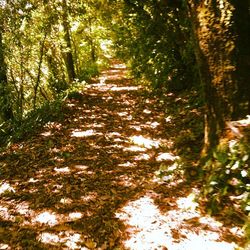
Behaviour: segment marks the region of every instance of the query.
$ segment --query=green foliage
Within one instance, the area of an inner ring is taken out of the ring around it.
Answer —
[[[4,94],[0,101],[4,100],[5,105],[1,105],[0,112],[4,114],[3,109],[8,103],[8,107],[4,109],[8,111],[10,104],[13,111],[13,120],[21,120],[37,106],[41,106],[45,102],[52,102],[58,98],[64,91],[68,89],[73,81],[69,75],[69,68],[75,68],[75,80],[87,80],[94,76],[98,75],[99,71],[108,53],[102,45],[110,42],[109,30],[105,26],[107,1],[83,1],[77,2],[72,0],[62,1],[43,1],[29,2],[21,0],[16,2],[7,2],[3,5],[0,5],[1,34],[1,64],[6,63],[4,72],[8,88],[8,95]],[[70,53],[73,58],[68,58]]]
[[[79,73],[79,80],[82,81],[87,81],[91,79],[91,78],[99,75],[99,68],[97,64],[93,62],[92,62],[88,64],[87,64],[83,67],[82,67],[80,72]]]
[[[0,125],[0,142],[1,146],[7,145],[9,143],[20,140],[35,133],[47,123],[55,121],[60,121],[64,118],[63,110],[65,106],[65,100],[68,99],[82,100],[82,95],[81,93],[84,89],[87,83],[83,82],[76,81],[70,85],[65,91],[61,91],[55,100],[51,101],[45,101],[41,106],[36,109],[26,113],[23,117],[5,122]]]
[[[130,61],[132,71],[134,76],[150,83],[153,88],[160,88],[165,87],[170,90],[177,91],[185,89],[192,86],[195,81],[197,72],[194,65],[194,57],[190,35],[190,24],[183,8],[177,9],[173,9],[162,3],[150,0],[141,2],[141,1],[134,0],[125,2],[127,3],[124,5],[122,22],[125,21],[126,25],[117,23],[115,27],[115,31],[117,35],[116,42],[116,48],[120,57],[125,58]]]
[[[3,146],[7,144],[12,142],[17,141],[33,134],[34,134],[48,122],[57,121],[63,119],[63,114],[62,110],[63,106],[63,99],[59,98],[52,102],[45,102],[42,106],[37,109],[30,112],[21,120],[16,120],[5,122],[0,125],[0,137],[1,139],[0,144]]]
[[[50,84],[51,91],[53,92],[56,97],[59,93],[60,94],[68,89],[69,85],[64,81],[61,81],[57,79],[51,79]]]
[[[206,174],[205,178],[206,184],[203,189],[203,195],[207,198],[208,202],[208,210],[212,213],[216,213],[226,205],[226,201],[230,201],[235,203],[237,209],[240,205],[240,209],[246,213],[250,213],[250,175],[249,171],[250,159],[250,148],[248,144],[243,140],[237,141],[239,140],[223,140],[214,152],[212,157],[207,161],[205,166]]]
[[[179,176],[183,174],[183,169],[180,161],[176,160],[175,162],[172,162],[168,164],[164,163],[162,163],[157,171],[155,171],[155,173],[156,177],[165,182],[173,181],[174,179],[179,178]]]

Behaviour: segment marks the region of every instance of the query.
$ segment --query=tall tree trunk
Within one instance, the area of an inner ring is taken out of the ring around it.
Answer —
[[[92,33],[92,22],[91,18],[88,19],[89,27],[89,41],[91,49],[91,56],[92,62],[96,62],[97,59],[96,52],[95,44]]]
[[[235,120],[241,118],[243,118],[246,114],[250,114],[250,53],[250,0],[231,0],[234,7],[234,14],[233,18],[234,22],[233,28],[236,36],[235,46],[236,44],[236,52],[234,56],[234,60],[236,65],[236,70],[234,75],[237,86],[236,92],[234,96],[234,104],[235,102],[233,113],[233,119]]]
[[[71,41],[70,32],[70,28],[68,20],[68,15],[67,4],[66,0],[63,0],[62,2],[62,6],[63,10],[62,17],[64,32],[64,39],[66,44],[65,61],[68,76],[70,84],[72,82],[76,77],[74,65],[74,61],[72,51]]]
[[[199,69],[200,77],[204,91],[204,96],[206,105],[205,128],[205,140],[204,153],[209,154],[216,145],[217,145],[225,127],[226,120],[230,120],[235,109],[236,102],[234,102],[233,97],[237,89],[237,85],[234,76],[236,69],[235,63],[233,61],[233,55],[235,51],[235,35],[232,30],[234,6],[227,0],[222,1],[216,0],[204,0],[200,1],[192,0],[187,0],[190,15],[193,28],[193,36],[195,41],[194,45],[197,62]]]
[[[5,62],[4,53],[3,36],[2,31],[3,33],[3,25],[0,19],[0,102],[1,106],[0,108],[1,114],[0,114],[3,120],[10,120],[14,118],[14,117],[10,100],[8,88],[7,73],[7,67]]]
[[[39,87],[42,71],[42,66],[44,54],[45,43],[47,35],[47,33],[45,33],[43,39],[40,43],[40,53],[38,65],[38,70],[36,82],[34,88],[34,92],[33,105],[33,109],[37,108],[36,107],[36,104],[38,88]]]

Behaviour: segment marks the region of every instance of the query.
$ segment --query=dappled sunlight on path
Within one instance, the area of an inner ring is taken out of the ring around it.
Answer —
[[[184,197],[180,197],[175,201],[181,205],[163,214],[154,202],[154,197],[158,195],[152,192],[146,194],[137,200],[130,202],[117,213],[117,217],[122,220],[125,224],[129,226],[127,229],[131,237],[125,241],[125,246],[129,249],[142,249],[146,250],[155,249],[164,249],[179,250],[183,249],[226,250],[232,250],[236,247],[236,243],[229,243],[222,240],[223,235],[221,235],[220,228],[223,224],[213,220],[212,218],[202,216],[191,207],[196,205],[191,199],[191,201]],[[192,221],[201,222],[202,227],[194,228],[188,224]]]
[[[126,78],[126,67],[121,64],[114,64],[110,69],[105,71],[94,83],[89,85],[78,96],[67,100],[63,109],[65,116],[63,121],[49,123],[35,136],[12,146],[0,155],[1,176],[0,191],[0,249],[132,249],[136,250],[163,249],[175,250],[184,249],[231,250],[242,240],[242,230],[236,225],[226,226],[200,213],[197,204],[193,202],[193,193],[198,192],[192,184],[186,184],[183,179],[171,180],[167,182],[158,180],[155,175],[162,163],[172,165],[179,157],[171,150],[174,136],[170,117],[166,119],[164,109],[156,97],[150,97],[142,86],[133,85],[133,81]]]

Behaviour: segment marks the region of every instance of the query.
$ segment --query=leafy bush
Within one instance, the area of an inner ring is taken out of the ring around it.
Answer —
[[[203,187],[201,194],[202,200],[206,202],[208,212],[212,214],[220,213],[223,211],[226,215],[236,217],[241,224],[244,224],[243,229],[245,230],[246,238],[250,240],[250,223],[249,219],[250,209],[250,172],[249,168],[250,164],[250,155],[249,130],[250,119],[248,119],[243,121],[249,121],[248,125],[244,125],[245,129],[242,131],[244,132],[241,137],[234,136],[230,138],[228,134],[221,140],[219,145],[205,165],[205,169],[204,182],[206,183]]]
[[[28,135],[32,135],[39,129],[43,127],[43,125],[49,122],[58,121],[62,120],[64,116],[62,110],[64,106],[65,99],[72,99],[81,100],[82,96],[81,91],[83,91],[86,84],[83,80],[83,82],[76,81],[69,86],[66,90],[60,93],[55,100],[51,101],[47,101],[43,103],[40,107],[27,113],[25,117],[21,120],[17,119],[11,120],[7,122],[3,122],[0,126],[0,147],[4,147],[9,143],[22,139]]]
[[[217,212],[220,209],[218,208],[224,206],[223,201],[229,199],[240,205],[241,209],[246,212],[246,213],[250,211],[250,175],[249,171],[250,159],[250,148],[248,144],[242,140],[238,141],[234,140],[222,142],[214,152],[212,158],[207,162],[205,167],[207,171],[206,178],[206,184],[203,190],[203,195],[209,198],[209,202],[210,204],[208,208],[211,213]]]
[[[81,70],[79,74],[79,80],[82,81],[86,81],[99,74],[99,69],[97,63],[93,63],[93,62],[91,63],[87,63]]]
[[[60,120],[63,119],[63,114],[62,110],[63,104],[63,98],[59,98],[52,102],[46,102],[40,107],[35,110],[30,111],[23,120],[15,120],[3,123],[0,126],[0,142],[1,146],[6,146],[7,144],[21,139],[28,135],[31,135],[40,128],[46,123],[50,121]]]

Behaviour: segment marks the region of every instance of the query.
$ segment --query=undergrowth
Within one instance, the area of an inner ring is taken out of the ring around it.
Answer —
[[[209,203],[208,209],[212,214],[217,212],[221,208],[226,205],[225,201],[230,200],[234,202],[234,208],[237,210],[241,210],[246,213],[250,212],[250,176],[249,172],[250,158],[250,148],[248,144],[243,140],[238,141],[236,140],[230,140],[232,141],[223,140],[214,152],[212,157],[206,162],[205,169],[205,176],[206,184],[203,188],[203,196],[209,198]]]
[[[249,136],[245,135],[244,137],[231,139],[225,138],[222,139],[211,157],[206,163],[204,167],[203,185],[201,192],[200,200],[205,202],[207,212],[213,215],[222,214],[227,217],[231,217],[240,224],[245,232],[246,239],[250,244],[250,221],[249,217],[250,213],[250,173],[249,169],[250,163],[250,151]]]
[[[20,140],[35,133],[38,130],[43,127],[43,125],[50,121],[54,121],[63,119],[63,111],[62,113],[63,100],[58,98],[57,100],[51,102],[47,101],[40,107],[36,109],[31,111],[21,120],[14,120],[5,122],[0,125],[0,142],[2,148],[9,145],[13,142]]]
[[[175,131],[176,136],[172,138],[174,143],[172,150],[179,156],[178,160],[168,165],[162,163],[158,170],[155,174],[160,180],[170,182],[174,180],[182,178],[188,183],[196,182],[200,188],[200,192],[196,198],[208,214],[215,215],[223,215],[224,218],[230,218],[241,226],[245,232],[246,237],[250,242],[250,222],[249,218],[250,210],[250,173],[249,169],[250,163],[250,150],[249,135],[244,134],[241,138],[230,138],[227,136],[221,139],[219,146],[215,149],[213,154],[202,166],[200,158],[203,142],[203,106],[196,91],[194,91],[187,98],[186,93],[170,94],[163,100],[166,106],[166,116],[167,128]]]
[[[60,94],[56,99],[52,101],[48,101],[44,102],[41,106],[29,112],[21,119],[14,119],[10,121],[3,122],[0,126],[0,149],[7,147],[12,143],[23,139],[36,133],[40,129],[48,122],[59,121],[63,120],[64,116],[63,110],[65,106],[65,100],[74,98],[75,99],[80,99],[81,95],[80,91],[84,88],[85,83],[75,82],[71,87]]]

